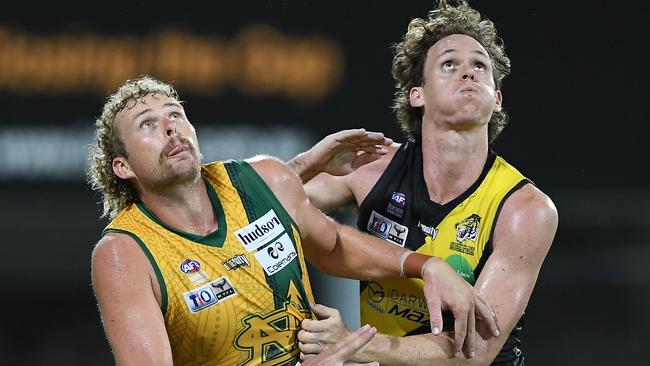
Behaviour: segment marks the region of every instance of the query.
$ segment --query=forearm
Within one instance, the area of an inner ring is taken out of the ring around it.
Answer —
[[[328,135],[306,152],[299,154],[288,162],[289,167],[306,183],[322,171],[330,174],[340,176],[349,174],[358,167],[376,160],[388,152],[386,147],[392,145],[392,139],[387,138],[381,133],[368,132],[363,129],[350,129]]]
[[[336,224],[338,228],[335,246],[331,249],[326,258],[320,258],[322,269],[329,274],[337,276],[365,280],[387,278],[421,278],[421,269],[425,262],[432,257],[408,251],[401,247],[386,242],[382,240],[360,232],[349,226]]]
[[[488,351],[489,346],[487,341],[480,341],[475,357],[471,358],[459,357],[453,358],[453,338],[444,333],[437,336],[430,334],[426,334],[415,336],[400,337],[390,336],[378,333],[371,341],[357,353],[356,361],[363,362],[379,361],[382,366],[436,365],[488,365],[495,357],[493,352]]]

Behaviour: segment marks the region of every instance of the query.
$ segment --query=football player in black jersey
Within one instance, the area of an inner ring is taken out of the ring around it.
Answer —
[[[393,74],[397,87],[394,109],[400,124],[408,137],[408,142],[389,146],[361,147],[341,147],[341,136],[357,132],[346,131],[329,136],[313,149],[298,156],[291,162],[294,169],[302,178],[312,203],[326,212],[352,202],[361,208],[359,227],[398,245],[420,252],[444,253],[444,259],[488,301],[496,312],[500,335],[491,338],[479,322],[466,321],[467,329],[459,328],[458,320],[444,319],[437,309],[430,309],[430,328],[426,333],[426,320],[409,332],[396,328],[409,326],[387,318],[370,324],[393,335],[379,333],[354,357],[359,363],[373,360],[392,365],[461,364],[524,365],[524,356],[517,334],[522,325],[521,320],[544,260],[552,243],[558,224],[557,210],[549,197],[489,148],[506,123],[501,83],[510,71],[510,63],[493,23],[463,1],[456,6],[440,0],[438,7],[430,12],[427,18],[412,20],[402,41],[397,45],[393,63]],[[305,320],[299,337],[302,351],[307,355],[319,353],[331,343],[349,334],[336,310],[318,305],[313,309],[323,320]],[[384,307],[387,295],[368,299],[364,302],[374,306],[378,317],[396,309]],[[348,157],[346,169],[337,173],[331,166],[333,161],[345,161]],[[391,315],[414,315],[412,308],[395,310]],[[458,210],[460,219],[446,223]],[[453,238],[442,243],[435,241],[448,236]],[[467,332],[467,341],[458,336]],[[361,155],[367,164],[359,165]],[[454,332],[447,332],[454,321]],[[442,336],[435,335],[442,329]]]

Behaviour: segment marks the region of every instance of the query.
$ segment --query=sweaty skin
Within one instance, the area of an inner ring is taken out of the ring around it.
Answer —
[[[471,358],[449,359],[460,355],[458,332],[439,337],[430,334],[404,337],[393,337],[379,334],[355,355],[354,361],[378,360],[382,365],[469,364],[486,365],[493,360],[524,311],[533,289],[541,266],[553,240],[557,228],[558,214],[553,202],[535,186],[527,184],[508,197],[497,219],[494,235],[494,250],[487,261],[474,287],[494,308],[500,333],[498,337],[488,337],[482,324],[477,322],[476,327],[481,336],[464,348],[464,355]],[[430,199],[440,204],[449,202],[463,193],[479,178],[488,156],[488,123],[493,112],[501,109],[502,93],[495,89],[491,62],[486,51],[480,43],[466,35],[454,34],[441,39],[428,50],[424,67],[424,84],[410,89],[410,104],[422,108],[422,142],[424,176]],[[360,205],[386,169],[400,145],[393,144],[386,155],[343,176],[334,176],[323,173],[306,183],[305,188],[312,203],[326,211],[351,203]],[[348,333],[336,312],[320,307],[323,321],[305,320],[300,334],[301,350],[306,354],[318,353],[327,345]],[[468,321],[468,333],[472,331],[473,323]]]
[[[175,99],[151,93],[119,112],[114,122],[128,154],[113,159],[113,170],[116,176],[132,183],[143,203],[159,218],[168,225],[188,233],[204,235],[219,229],[205,186],[201,178],[201,156],[195,129],[189,121],[182,106]],[[160,285],[152,267],[143,251],[131,237],[120,233],[109,232],[100,239],[93,252],[92,261],[92,279],[104,326],[117,363],[121,365],[170,365],[174,362],[161,308],[162,300]],[[270,188],[299,227],[305,256],[317,267],[332,275],[361,279],[396,278],[400,273],[399,259],[405,250],[333,221],[310,203],[300,180],[288,166],[277,159],[261,156],[248,161]],[[478,300],[473,288],[461,279],[441,282],[437,278],[456,275],[452,268],[435,257],[423,263],[422,272],[426,286],[436,287],[430,305],[441,303],[466,304]],[[482,302],[478,308],[484,318],[495,327],[492,311],[486,303]],[[464,304],[465,315],[470,312]]]

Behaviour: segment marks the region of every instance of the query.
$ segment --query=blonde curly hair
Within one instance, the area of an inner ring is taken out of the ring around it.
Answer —
[[[505,46],[503,42],[498,36],[493,22],[482,17],[478,11],[470,7],[466,1],[460,1],[457,6],[448,5],[446,0],[440,0],[437,8],[429,12],[427,19],[416,18],[409,23],[407,32],[400,43],[394,45],[395,52],[392,68],[392,74],[395,81],[397,90],[394,98],[393,109],[396,113],[397,121],[403,131],[412,139],[421,141],[422,108],[410,106],[409,92],[413,88],[424,84],[424,66],[428,49],[441,39],[453,34],[462,34],[472,37],[482,45],[488,53],[493,67],[493,75],[496,89],[500,90],[503,79],[510,73],[510,61],[505,52]],[[494,112],[488,125],[488,139],[491,144],[507,123],[507,114],[503,110]]]
[[[137,201],[137,192],[131,183],[116,176],[113,171],[112,162],[118,156],[129,158],[123,142],[120,138],[119,132],[115,124],[115,118],[118,113],[126,108],[131,108],[141,99],[152,94],[164,95],[179,101],[178,94],[172,86],[146,75],[133,79],[128,80],[113,94],[108,97],[103,107],[102,113],[95,123],[95,140],[89,151],[89,166],[87,172],[88,181],[93,190],[99,191],[102,196],[103,209],[101,217],[108,216],[111,220],[122,210]]]

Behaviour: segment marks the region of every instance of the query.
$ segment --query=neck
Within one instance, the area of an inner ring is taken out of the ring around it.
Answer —
[[[429,195],[431,200],[440,204],[444,204],[456,198],[468,189],[479,177],[486,162],[488,152],[487,125],[472,129],[459,131],[450,129],[438,130],[433,123],[423,123],[422,128],[423,172]]]
[[[151,211],[166,224],[186,232],[199,235],[206,235],[216,230],[218,227],[206,187],[200,175],[199,178],[190,182],[174,185],[167,187],[159,187],[155,189],[139,189],[140,198],[147,207]]]

